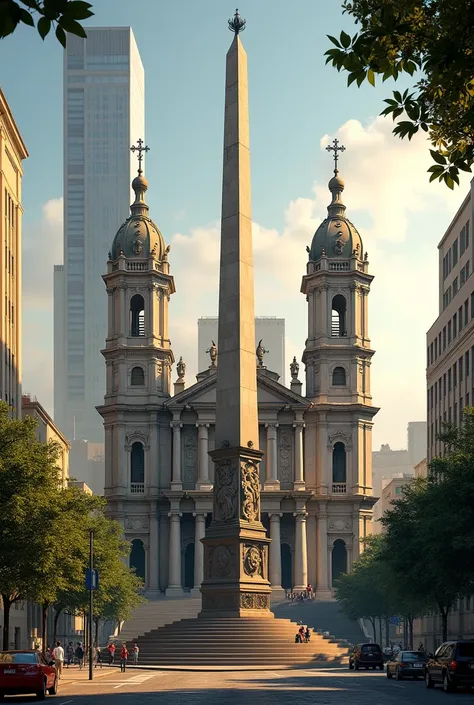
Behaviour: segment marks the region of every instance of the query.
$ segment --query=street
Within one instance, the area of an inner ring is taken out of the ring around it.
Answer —
[[[117,669],[103,669],[92,682],[87,681],[84,673],[80,676],[70,672],[61,683],[58,696],[50,701],[56,705],[140,705],[147,700],[154,700],[163,705],[244,705],[287,705],[291,702],[300,705],[386,705],[397,703],[403,705],[435,705],[458,700],[462,703],[474,703],[474,694],[464,691],[453,694],[446,694],[439,688],[428,691],[422,681],[414,682],[409,680],[398,683],[387,679],[384,673],[365,672],[359,673],[350,672],[344,667],[323,669],[236,671],[169,671],[136,669],[130,668],[123,674]],[[5,702],[34,702],[34,698],[8,698]]]

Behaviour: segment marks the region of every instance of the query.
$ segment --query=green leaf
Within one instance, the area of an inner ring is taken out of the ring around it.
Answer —
[[[93,6],[90,3],[79,0],[74,0],[68,4],[67,14],[73,19],[78,20],[83,20],[88,18],[94,15],[90,8]]]
[[[393,110],[393,121],[403,113],[403,108],[401,107],[399,107]]]
[[[45,17],[41,17],[38,22],[37,27],[39,33],[42,39],[44,40],[47,35],[50,31],[51,27],[51,21]]]
[[[341,48],[343,48],[342,47],[339,41],[334,37],[330,35],[327,35],[328,38],[336,47]]]
[[[340,41],[342,45],[345,49],[348,49],[351,44],[351,37],[346,32],[342,31],[341,32],[340,37]]]
[[[66,34],[62,28],[58,24],[56,27],[55,33],[57,38],[63,47],[66,48]]]
[[[23,23],[34,27],[34,21],[32,15],[26,10],[22,8],[21,11],[21,20]]]
[[[373,70],[371,69],[370,68],[367,72],[367,79],[369,83],[373,86],[375,86],[375,74]]]
[[[434,161],[438,164],[442,165],[446,165],[447,161],[445,156],[439,153],[441,152],[434,150],[429,149],[430,153]]]
[[[452,190],[454,189],[454,181],[452,177],[451,177],[449,173],[445,173],[443,178],[447,186]]]
[[[347,85],[349,86],[357,79],[358,73],[359,72],[354,72],[348,75]]]
[[[393,91],[393,94],[395,98],[399,104],[403,102],[402,99],[401,93],[398,91]]]
[[[84,29],[80,23],[66,15],[63,15],[59,20],[59,25],[66,31],[72,34],[83,38],[87,38],[87,35]]]

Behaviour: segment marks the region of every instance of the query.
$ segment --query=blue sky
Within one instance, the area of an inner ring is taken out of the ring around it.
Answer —
[[[377,352],[372,369],[374,402],[384,408],[376,418],[374,448],[384,442],[404,446],[407,421],[424,419],[424,335],[437,313],[437,243],[465,195],[468,181],[454,194],[426,182],[427,148],[421,137],[409,146],[390,136],[391,124],[377,117],[390,86],[346,88],[346,77],[325,64],[323,55],[329,44],[325,35],[354,30],[349,18],[342,16],[340,2],[315,0],[254,0],[239,8],[248,25],[242,37],[248,55],[254,233],[256,253],[256,313],[283,316],[287,319],[287,354],[300,357],[306,336],[306,302],[298,290],[305,263],[305,249],[328,204],[326,185],[333,165],[323,146],[336,135],[344,139],[347,149],[340,163],[346,182],[345,203],[373,258],[372,272],[376,277],[370,301],[372,343]],[[132,25],[145,69],[146,81],[146,140],[152,149],[146,163],[151,213],[172,248],[171,266],[176,276],[177,291],[170,309],[171,334],[175,355],[187,358],[189,370],[195,372],[196,316],[216,314],[217,254],[217,225],[220,209],[225,54],[232,39],[226,25],[235,8],[218,0],[202,0],[199,4],[186,0],[95,0],[91,26]],[[31,29],[23,28],[0,43],[1,83],[30,154],[25,166],[23,198],[25,251],[24,350],[24,386],[50,409],[52,398],[52,264],[62,261],[61,203],[62,189],[62,49],[52,36],[44,42]],[[187,293],[192,291],[194,302],[190,305]],[[43,264],[39,273],[38,256]]]

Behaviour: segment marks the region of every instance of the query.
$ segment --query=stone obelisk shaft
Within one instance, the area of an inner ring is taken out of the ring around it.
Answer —
[[[215,474],[212,521],[204,539],[204,580],[202,584],[202,617],[271,617],[268,572],[268,539],[260,519],[260,484],[258,464],[264,455],[259,449],[254,310],[254,286],[251,219],[250,170],[247,72],[247,58],[237,32],[227,55],[226,78],[220,272],[216,421],[215,450],[210,453],[215,465]]]
[[[226,63],[225,116],[222,206],[219,303],[218,344],[217,410],[216,419],[216,447],[228,441],[231,447],[246,446],[250,440],[258,449],[258,422],[256,376],[254,305],[254,282],[251,219],[250,151],[249,134],[247,68],[247,56],[237,33],[227,54]]]

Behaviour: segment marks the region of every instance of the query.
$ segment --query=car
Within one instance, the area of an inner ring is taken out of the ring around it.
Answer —
[[[382,650],[378,644],[369,643],[354,645],[349,657],[349,670],[359,670],[360,667],[365,667],[366,671],[370,668],[384,670],[384,659]]]
[[[387,678],[395,677],[398,681],[407,676],[413,677],[414,679],[423,678],[425,665],[428,660],[428,654],[423,651],[400,651],[389,660],[386,665],[386,672]]]
[[[470,688],[474,686],[474,640],[457,640],[443,643],[436,651],[434,655],[428,659],[424,669],[425,683],[427,688],[433,688],[436,684],[441,684],[445,692],[452,692],[461,686]]]
[[[41,652],[34,650],[13,650],[11,651],[0,651],[0,700],[4,699],[5,695],[21,694],[22,695],[34,693],[41,700],[45,699],[47,692],[51,695],[56,695],[58,691],[58,679],[54,664],[46,659]]]

